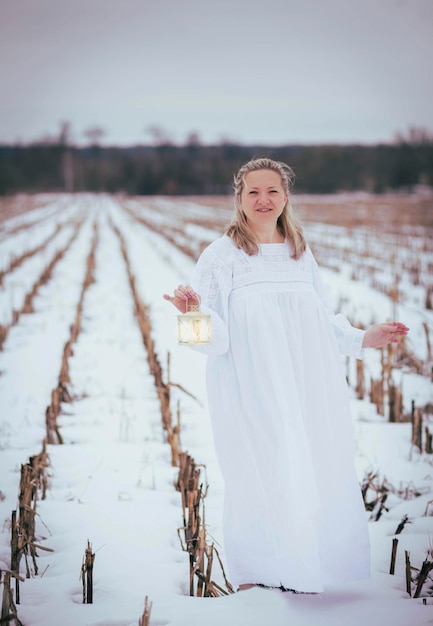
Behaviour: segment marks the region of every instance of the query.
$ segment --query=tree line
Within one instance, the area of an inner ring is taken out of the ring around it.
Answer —
[[[328,193],[361,190],[378,193],[394,190],[410,190],[419,185],[433,186],[433,136],[425,132],[411,130],[405,137],[401,137],[392,144],[362,145],[293,145],[274,147],[254,145],[250,146],[225,143],[218,145],[205,145],[195,142],[182,146],[165,143],[159,145],[126,147],[74,146],[62,141],[56,144],[0,145],[0,196],[22,192],[51,192],[55,191],[124,193],[132,195],[223,195],[231,193],[233,175],[242,164],[253,157],[266,156],[289,163],[296,173],[296,191],[303,193]]]

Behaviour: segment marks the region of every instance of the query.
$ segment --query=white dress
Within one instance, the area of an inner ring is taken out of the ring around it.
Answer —
[[[342,315],[335,316],[327,304],[315,259],[308,248],[300,260],[293,260],[289,243],[261,245],[259,255],[251,256],[236,248],[229,237],[223,236],[205,249],[198,262],[191,283],[201,297],[203,311],[212,314],[213,340],[212,345],[198,348],[208,354],[207,369],[208,400],[217,454],[225,482],[224,535],[225,552],[231,582],[235,585],[250,583],[279,586],[306,592],[321,592],[325,586],[369,576],[369,547],[365,512],[354,468],[354,450],[348,391],[341,354],[362,358],[363,331],[353,328]]]

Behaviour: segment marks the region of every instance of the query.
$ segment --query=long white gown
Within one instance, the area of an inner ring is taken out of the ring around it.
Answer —
[[[225,482],[224,531],[225,552],[231,582],[235,585],[253,583],[283,587],[305,592],[320,592],[326,586],[369,576],[369,546],[365,513],[354,467],[354,450],[348,391],[341,354],[362,358],[363,331],[352,327],[342,315],[334,316],[328,305],[315,260],[309,248],[299,260],[293,260],[289,243],[260,245],[259,255],[250,256],[236,248],[229,236],[223,236],[205,249],[198,262],[192,280],[192,286],[201,295],[202,310],[212,315],[213,343],[200,349],[208,354],[207,369],[208,399],[217,455]]]

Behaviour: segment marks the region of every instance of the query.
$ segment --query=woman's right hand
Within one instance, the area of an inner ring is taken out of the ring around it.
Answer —
[[[195,292],[191,286],[187,285],[179,285],[177,289],[174,290],[174,294],[172,297],[168,294],[163,294],[163,298],[168,301],[172,303],[181,313],[185,313],[187,309],[187,304],[188,306],[195,305],[200,305],[200,296]]]

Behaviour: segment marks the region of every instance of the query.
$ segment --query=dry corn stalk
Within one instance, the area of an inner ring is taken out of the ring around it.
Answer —
[[[407,592],[410,597],[411,595],[411,573],[410,556],[410,552],[406,550],[405,551],[405,568],[406,588],[406,592]]]
[[[389,570],[390,575],[394,575],[395,571],[395,565],[397,553],[398,543],[398,539],[394,537],[392,544],[391,560],[390,565],[390,572]]]
[[[416,598],[420,597],[423,586],[430,574],[433,569],[433,561],[429,555],[424,561],[418,574],[417,579],[417,584],[415,592],[413,597]]]
[[[189,552],[189,587],[191,596],[215,597],[233,592],[233,588],[227,580],[222,565],[220,557],[216,551],[226,584],[227,592],[211,580],[214,546],[207,543],[205,517],[204,499],[206,494],[200,481],[200,470],[196,465],[194,459],[185,452],[180,452],[178,481],[175,486],[181,494],[182,500],[183,528],[177,529],[183,550]],[[180,531],[184,532],[184,542],[180,537]],[[196,577],[198,579],[196,590],[194,583]]]
[[[13,598],[13,593],[11,587],[11,576],[15,576],[15,573],[8,571],[2,572],[0,569],[0,580],[3,574],[3,589],[1,610],[0,619],[0,624],[7,624],[11,626],[23,626],[17,615],[17,610]]]
[[[80,576],[83,586],[83,604],[89,604],[93,603],[93,566],[95,558],[95,555],[92,551],[92,547],[90,542],[88,539],[87,546],[83,559]]]
[[[149,602],[148,596],[145,596],[144,611],[142,617],[139,619],[138,626],[150,626],[150,621],[152,605],[152,602]]]

